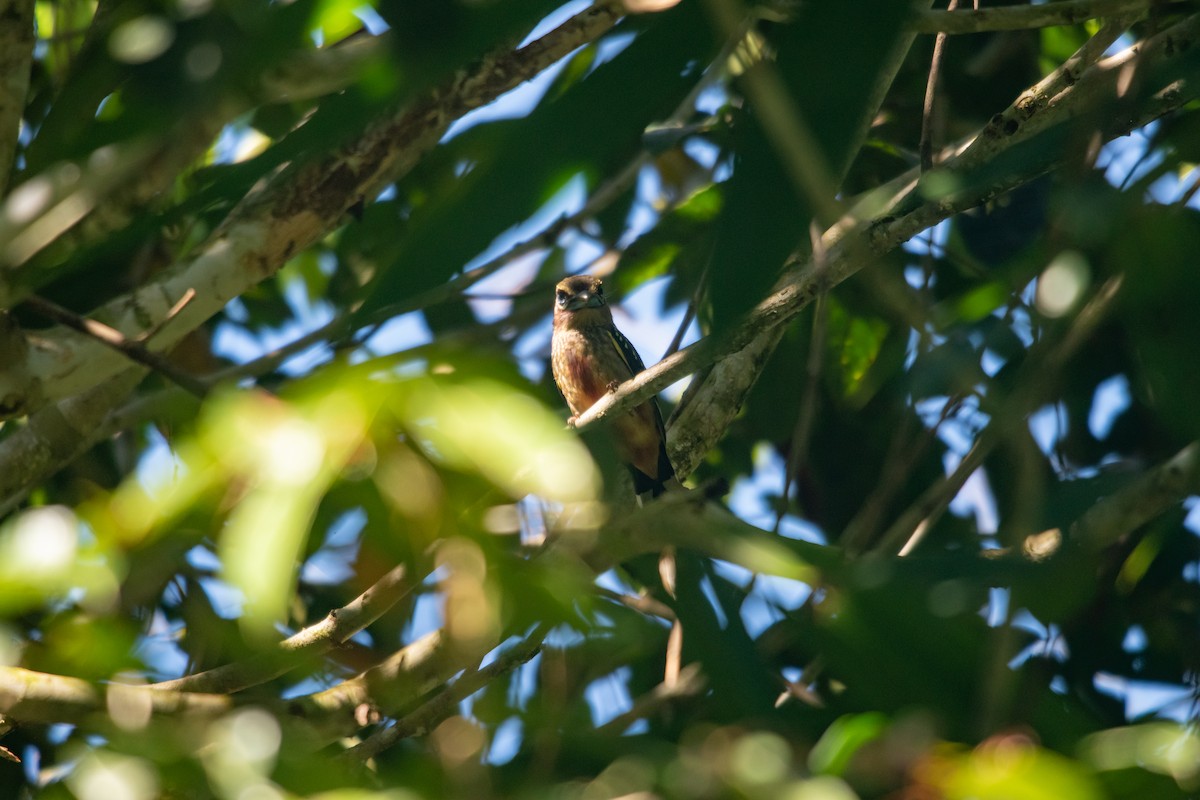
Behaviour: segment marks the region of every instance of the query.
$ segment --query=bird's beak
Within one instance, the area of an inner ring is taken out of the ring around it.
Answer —
[[[566,310],[573,311],[594,305],[592,293],[586,291],[582,291],[567,298],[559,306]]]

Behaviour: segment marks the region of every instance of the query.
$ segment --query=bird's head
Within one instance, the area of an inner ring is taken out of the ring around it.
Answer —
[[[602,283],[599,278],[588,275],[574,275],[559,282],[556,287],[555,304],[555,312],[573,312],[585,309],[598,309],[606,306]]]

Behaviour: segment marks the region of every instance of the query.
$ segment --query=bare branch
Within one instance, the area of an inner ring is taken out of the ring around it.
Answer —
[[[1200,490],[1200,443],[1193,442],[1167,461],[1139,477],[1129,485],[1094,505],[1070,527],[1069,535],[1072,540],[1091,550],[1098,550],[1113,544],[1121,538],[1170,508],[1179,505],[1184,499]]]
[[[404,564],[392,569],[346,606],[330,611],[323,620],[296,633],[279,643],[278,652],[249,663],[236,663],[153,685],[155,689],[175,691],[233,693],[278,677],[310,657],[323,653],[346,641],[378,619],[413,588]]]
[[[1146,13],[1155,3],[1151,0],[1063,0],[1057,2],[1034,5],[1016,5],[969,10],[919,11],[913,27],[919,33],[969,34],[990,31],[1019,30],[1078,24],[1092,19]],[[1168,4],[1184,7],[1184,3]]]
[[[946,34],[940,31],[936,36],[931,61],[923,107],[921,135],[919,144],[920,166],[922,171],[928,171],[933,165],[933,140],[935,132],[937,92],[946,42]],[[958,7],[958,0],[949,0],[947,11],[952,12]]]

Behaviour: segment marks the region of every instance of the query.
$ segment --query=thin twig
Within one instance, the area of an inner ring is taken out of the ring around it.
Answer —
[[[597,591],[601,596],[622,604],[641,613],[672,621],[676,619],[674,611],[667,605],[646,594],[633,595],[626,593],[621,593],[598,586]]]
[[[711,258],[702,272],[695,291],[687,306],[684,316],[662,358],[664,358],[678,351],[685,335],[696,315],[697,310],[707,286]]]
[[[813,322],[802,397],[791,439],[791,445],[785,471],[783,488],[774,528],[777,533],[787,510],[790,490],[796,483],[800,472],[807,462],[813,424],[819,399],[819,384],[822,371],[828,323],[827,287],[820,287],[814,302]],[[826,264],[826,253],[819,229],[814,221],[810,226],[810,233],[814,274],[820,279]]]
[[[156,371],[172,382],[201,399],[207,396],[210,390],[209,385],[180,369],[161,355],[147,349],[141,341],[127,337],[118,330],[98,321],[81,316],[38,295],[30,295],[23,301],[25,305],[43,317],[83,334],[120,353],[130,360]],[[172,317],[168,316],[158,323],[159,328]],[[172,311],[182,308],[181,303],[177,303]]]
[[[937,104],[937,93],[947,36],[944,31],[938,33],[935,39],[922,113],[922,124],[919,149],[921,171],[926,172],[933,167],[933,145],[935,121],[935,111]],[[959,0],[949,0],[947,11],[952,12],[957,9]]]
[[[196,297],[196,293],[195,289],[189,287],[181,297],[168,311],[166,315],[162,319],[135,338],[134,341],[145,344],[159,332],[168,323],[174,318]]]
[[[634,701],[631,708],[596,729],[597,734],[605,736],[619,736],[635,722],[678,699],[697,695],[707,687],[708,683],[698,664],[692,663],[680,670],[676,681],[672,685],[664,682]]]

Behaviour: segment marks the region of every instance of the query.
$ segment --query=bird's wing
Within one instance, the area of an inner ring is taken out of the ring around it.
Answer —
[[[629,378],[645,370],[645,366],[635,347],[614,325],[606,327],[606,331],[629,371]]]
[[[645,370],[645,366],[637,350],[627,338],[614,326],[608,326],[606,331],[629,370],[629,378]],[[651,397],[649,401],[653,410],[654,420],[664,446],[666,438],[664,421],[656,399]]]

